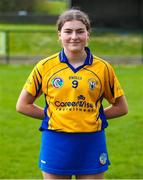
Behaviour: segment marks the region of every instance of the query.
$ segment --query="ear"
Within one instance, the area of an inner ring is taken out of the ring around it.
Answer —
[[[61,32],[59,30],[58,33],[59,41],[61,38]]]
[[[90,37],[90,32],[87,32],[87,43],[89,41]]]
[[[88,36],[88,40],[90,37],[90,32],[88,32],[87,34]]]

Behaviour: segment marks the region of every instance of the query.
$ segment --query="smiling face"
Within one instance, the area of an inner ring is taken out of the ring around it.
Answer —
[[[62,27],[58,34],[59,36],[59,38],[65,51],[71,53],[79,53],[83,51],[86,45],[89,38],[89,33],[86,28],[85,23],[84,25],[81,21],[75,20],[71,20],[73,21],[66,21]]]

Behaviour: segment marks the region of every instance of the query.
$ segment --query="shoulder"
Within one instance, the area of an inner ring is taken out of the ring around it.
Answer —
[[[95,71],[99,73],[102,77],[107,78],[111,78],[112,76],[112,79],[115,75],[115,71],[113,67],[110,63],[103,59],[96,56],[93,56],[93,71]]]
[[[111,64],[107,61],[97,56],[93,55],[93,63],[98,64],[102,66],[111,66]]]
[[[112,65],[107,61],[101,58],[94,55],[93,56],[93,64],[96,68],[98,66],[100,69],[111,70],[113,69]]]
[[[50,69],[58,64],[60,64],[59,55],[59,53],[55,53],[57,54],[54,54],[50,56],[39,61],[36,65],[36,67],[39,71],[44,72],[46,70],[47,72],[49,68]]]
[[[48,57],[41,60],[37,63],[37,66],[43,66],[43,67],[54,63],[55,61],[55,63],[58,62],[59,62],[59,53],[55,53],[57,54],[54,54]]]

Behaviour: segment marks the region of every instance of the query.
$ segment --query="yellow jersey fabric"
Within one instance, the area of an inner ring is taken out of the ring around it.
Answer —
[[[75,133],[84,132],[93,132],[100,131],[107,127],[108,125],[104,112],[102,104],[103,97],[110,103],[114,103],[115,99],[123,95],[124,93],[117,78],[113,69],[109,63],[97,57],[92,55],[89,48],[85,48],[87,53],[87,57],[83,65],[75,69],[70,63],[69,65],[68,60],[63,49],[61,52],[42,60],[38,62],[29,76],[23,88],[32,95],[36,97],[42,93],[44,93],[45,97],[46,105],[44,110],[45,114],[40,130],[48,129],[63,132]]]

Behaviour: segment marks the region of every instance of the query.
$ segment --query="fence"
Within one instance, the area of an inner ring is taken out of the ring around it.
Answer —
[[[18,30],[13,29],[9,30],[4,30],[0,29],[1,44],[0,49],[1,59],[5,59],[5,61],[4,62],[8,64],[13,59],[26,60],[33,58],[33,59],[37,59],[48,56],[54,53],[55,52],[59,51],[60,45],[58,42],[56,43],[57,40],[56,31],[52,30],[32,30],[34,29]],[[116,54],[109,53],[107,54],[103,52],[100,53],[102,57],[108,59],[113,63],[143,63],[143,37],[142,33],[139,35],[140,41],[138,41],[140,44],[136,49],[138,52],[134,55],[131,54],[123,56],[127,53],[121,52],[121,54],[122,55],[114,53]],[[27,52],[24,52],[24,56],[19,50],[15,50],[16,54],[12,55],[11,55],[12,49],[11,45],[15,44],[17,49],[18,43],[16,42],[11,42],[14,41],[14,40],[12,36],[14,33],[17,40],[19,36],[20,38],[20,34],[26,34],[24,38],[21,39],[21,41],[25,41],[25,43],[31,42],[30,40],[33,34],[38,34],[38,32],[42,38],[43,35],[43,40],[39,39],[34,41],[34,43],[30,45],[27,49]],[[36,47],[39,47],[38,53],[36,48],[35,53],[36,54],[31,53],[30,50],[33,45],[34,47],[36,43]],[[96,38],[103,32],[96,30],[95,34]],[[124,44],[120,41],[121,42],[117,45],[120,49],[122,47],[118,45]],[[94,47],[96,43],[97,42],[92,41]],[[40,49],[43,54],[39,55]],[[106,30],[105,29],[104,33],[110,32]],[[132,44],[133,47],[136,44]],[[47,50],[51,51],[47,53]],[[114,52],[114,45],[113,47],[112,46]],[[46,34],[46,37],[44,35],[42,34]],[[48,40],[47,38],[48,36],[49,38]],[[134,49],[131,51],[135,51]],[[50,40],[51,37],[52,40]],[[42,49],[46,48],[45,49],[45,50]],[[108,46],[108,41],[107,44]],[[56,46],[54,45],[57,44]]]
[[[53,33],[53,31],[41,30],[0,30],[0,31],[2,34],[1,40],[2,39],[1,43],[2,51],[5,55],[5,60],[7,64],[10,62],[10,33],[48,33],[46,32],[50,33],[49,32]]]
[[[58,17],[56,14],[55,16],[51,15],[42,15],[44,14],[39,15],[35,14],[36,15],[32,14],[25,14],[24,16],[24,10],[23,12],[21,11],[20,10],[19,15],[16,13],[0,13],[0,22],[3,23],[7,23],[5,22],[10,23],[21,24],[21,23],[25,24],[29,23],[30,24],[55,24],[58,18]],[[20,13],[23,13],[23,15],[21,14],[20,16]]]

